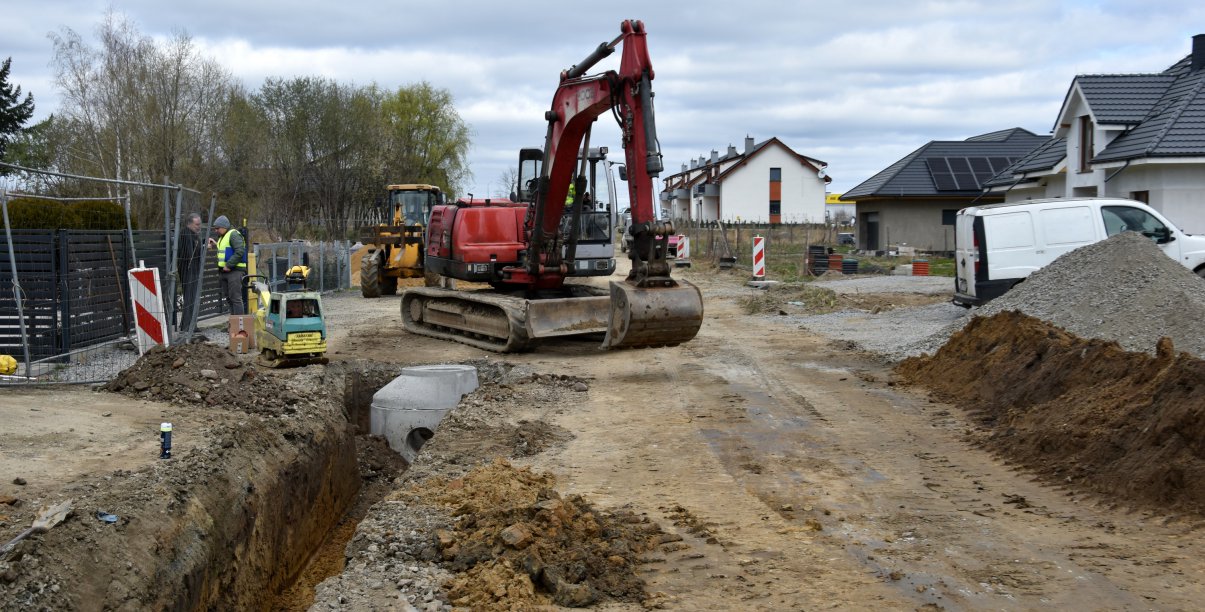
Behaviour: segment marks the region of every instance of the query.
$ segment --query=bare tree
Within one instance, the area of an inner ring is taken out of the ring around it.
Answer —
[[[496,180],[497,186],[492,196],[498,198],[512,198],[517,192],[519,175],[517,167],[509,167],[502,172]]]
[[[89,46],[79,34],[67,28],[52,36],[55,51],[56,81],[62,95],[61,116],[73,136],[61,148],[60,167],[79,173],[143,182],[161,182],[164,178],[200,189],[211,189],[221,176],[219,137],[231,92],[237,88],[231,75],[212,60],[200,57],[187,33],[181,33],[165,43],[157,43],[122,17],[110,11],[97,29],[98,47]],[[133,200],[135,216],[145,224],[161,218],[161,195],[149,192]]]

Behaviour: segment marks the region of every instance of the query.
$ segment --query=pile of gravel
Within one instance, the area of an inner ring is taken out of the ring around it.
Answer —
[[[1153,241],[1134,232],[1126,232],[1067,253],[1035,273],[1001,297],[970,311],[946,303],[873,315],[862,312],[842,312],[804,318],[800,322],[803,327],[894,361],[937,351],[974,316],[988,317],[1007,310],[1017,311],[1051,323],[1081,337],[1114,341],[1127,350],[1154,353],[1160,337],[1170,337],[1176,349],[1205,358],[1205,281],[1163,253]]]
[[[1051,323],[1081,337],[1115,341],[1127,350],[1155,353],[1156,344],[1161,337],[1170,337],[1176,349],[1205,357],[1205,282],[1194,273],[1167,256],[1153,241],[1135,232],[1124,232],[1106,240],[1071,251],[1030,276],[1003,296],[979,308],[975,314],[986,317],[1008,310],[1016,310]]]
[[[985,317],[1012,310],[1049,322],[1083,338],[1114,341],[1127,350],[1154,354],[1160,337],[1170,337],[1176,350],[1205,358],[1205,281],[1169,257],[1151,240],[1135,232],[1124,232],[1106,240],[1071,251],[1035,273],[1004,295],[967,314]],[[911,342],[900,351],[908,356],[935,352],[969,321],[969,316],[952,322],[937,332]]]

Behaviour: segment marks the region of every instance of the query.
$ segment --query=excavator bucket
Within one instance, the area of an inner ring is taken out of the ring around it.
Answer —
[[[703,307],[701,294],[698,288],[684,281],[677,281],[676,286],[664,287],[639,287],[627,281],[617,282],[613,280],[610,284],[610,319],[603,345],[606,349],[672,346],[693,339],[702,325]]]

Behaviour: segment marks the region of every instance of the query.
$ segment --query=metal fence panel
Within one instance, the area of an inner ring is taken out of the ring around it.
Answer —
[[[55,232],[51,230],[12,230],[12,237],[20,295],[32,359],[37,359],[57,355],[61,350],[60,338],[57,330],[59,287],[56,277],[58,252],[55,248]],[[0,249],[0,353],[18,356],[23,354],[23,349],[14,282],[8,249]]]
[[[128,275],[122,267],[125,261],[125,234],[119,231],[74,231],[60,230],[58,238],[60,247],[60,268],[58,276],[63,298],[60,302],[61,321],[66,323],[63,327],[63,349],[69,350],[119,338],[128,335],[132,329],[128,295]]]

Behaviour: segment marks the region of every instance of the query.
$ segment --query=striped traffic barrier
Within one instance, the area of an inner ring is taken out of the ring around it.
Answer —
[[[139,354],[143,354],[154,345],[170,346],[158,268],[146,268],[144,262],[139,261],[140,267],[128,271],[133,316],[136,326]]]
[[[753,237],[753,250],[752,263],[754,280],[763,280],[765,276],[764,243],[764,238],[758,234]]]
[[[691,264],[689,260],[690,256],[690,240],[689,236],[682,234],[678,234],[676,257],[675,262],[675,266],[680,267],[690,267]]]

